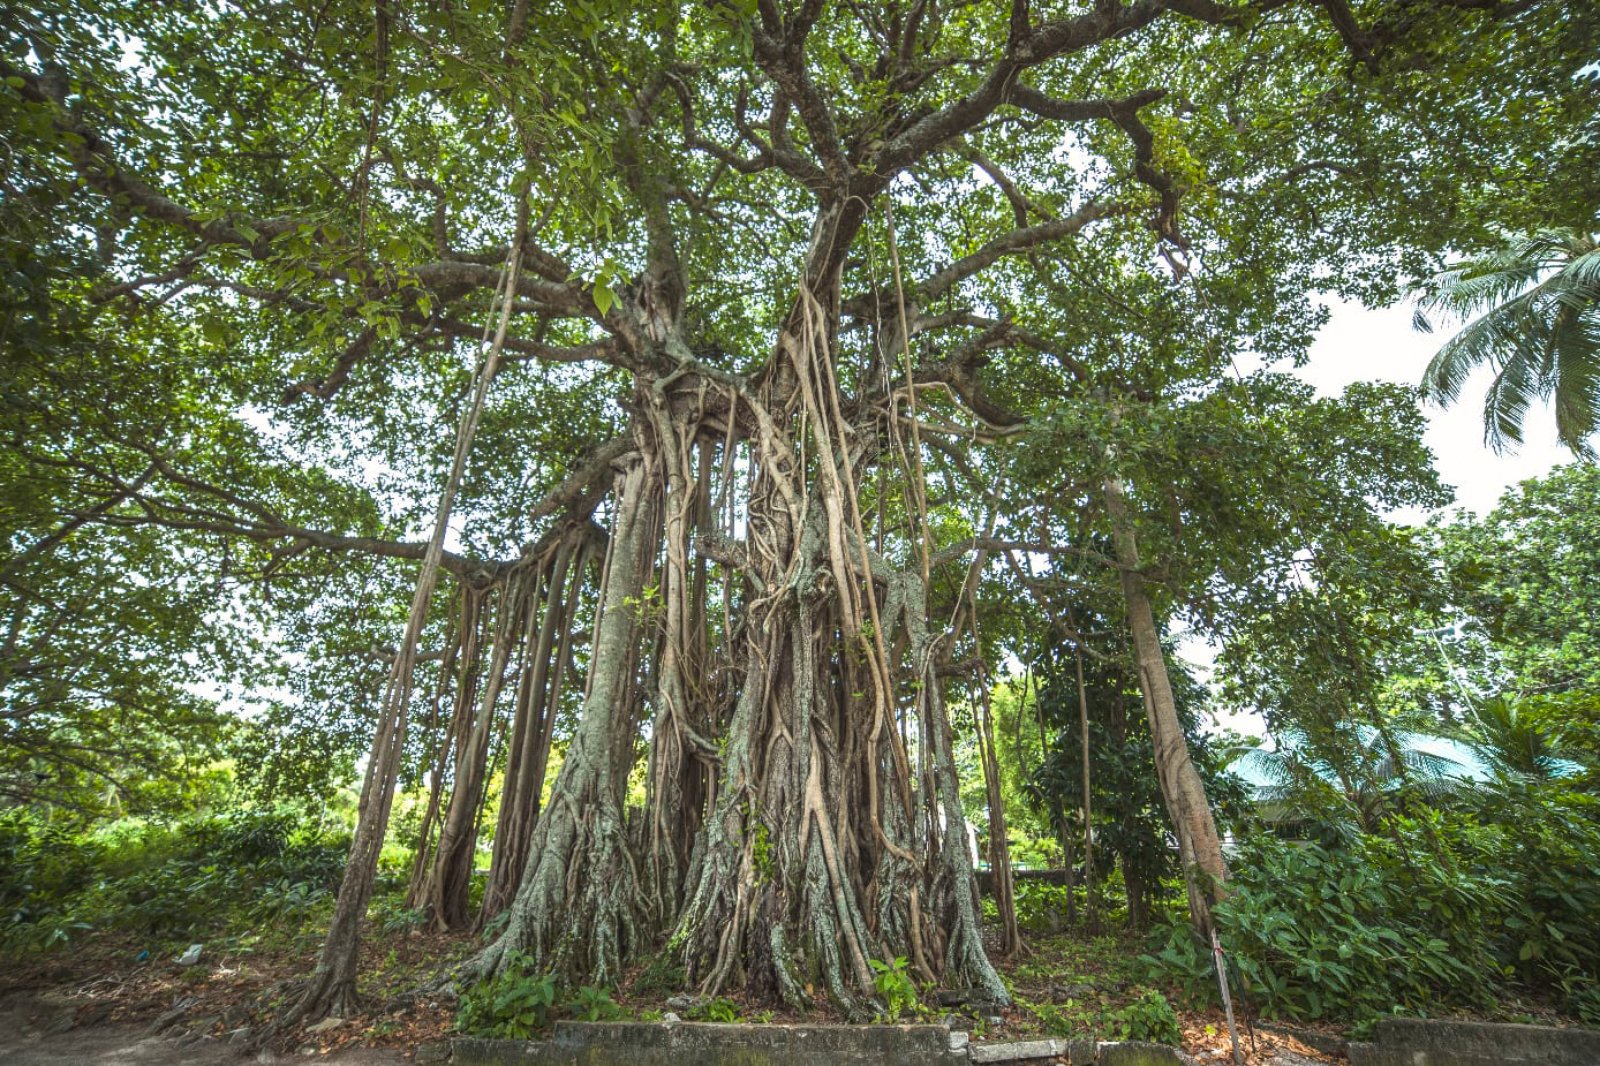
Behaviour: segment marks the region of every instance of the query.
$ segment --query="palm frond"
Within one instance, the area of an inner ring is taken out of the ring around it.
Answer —
[[[1600,422],[1600,301],[1600,242],[1587,235],[1544,230],[1498,251],[1449,268],[1419,287],[1413,325],[1431,333],[1430,312],[1439,310],[1467,323],[1440,348],[1424,372],[1422,386],[1426,396],[1443,406],[1455,402],[1478,367],[1492,364],[1497,372],[1484,397],[1485,442],[1497,452],[1522,442],[1526,414],[1534,402],[1555,398],[1558,439],[1581,457],[1593,454],[1588,442]]]
[[[1567,311],[1559,320],[1552,341],[1555,411],[1558,440],[1581,458],[1593,458],[1595,453],[1589,442],[1597,431],[1597,415],[1600,411],[1600,361],[1594,357],[1600,350],[1600,314]]]
[[[1561,268],[1560,276],[1576,286],[1587,286],[1600,288],[1600,243],[1591,240],[1587,249],[1579,253]]]

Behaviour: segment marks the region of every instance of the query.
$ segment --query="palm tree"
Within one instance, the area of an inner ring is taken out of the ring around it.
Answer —
[[[1430,733],[1387,727],[1381,731],[1369,725],[1339,723],[1315,734],[1299,726],[1285,726],[1274,732],[1274,747],[1240,747],[1228,762],[1230,767],[1252,783],[1264,816],[1271,822],[1307,822],[1331,840],[1350,841],[1361,832],[1371,832],[1394,807],[1398,795],[1405,790],[1433,804],[1454,795],[1473,769],[1462,760],[1427,749],[1442,739]]]
[[[1581,458],[1595,455],[1589,443],[1600,421],[1600,239],[1572,231],[1544,231],[1485,256],[1455,264],[1418,288],[1415,327],[1432,333],[1431,312],[1467,323],[1434,357],[1423,376],[1423,392],[1443,406],[1454,402],[1474,369],[1489,363],[1497,373],[1486,395],[1484,409],[1485,441],[1498,452],[1522,442],[1523,419],[1532,401],[1554,400],[1558,440]]]
[[[1473,752],[1502,779],[1544,781],[1573,774],[1581,769],[1580,765],[1562,757],[1558,739],[1535,718],[1527,714],[1516,699],[1505,696],[1496,696],[1480,702],[1470,709],[1467,724],[1470,729],[1466,742]]]

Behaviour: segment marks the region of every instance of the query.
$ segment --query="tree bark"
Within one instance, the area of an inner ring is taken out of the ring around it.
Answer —
[[[434,929],[443,932],[467,925],[470,884],[476,849],[478,813],[484,799],[491,736],[498,718],[497,710],[512,649],[520,643],[527,607],[521,582],[512,581],[502,588],[482,699],[470,730],[458,745],[451,796],[441,829],[431,874],[422,901]]]
[[[1122,481],[1113,475],[1104,481],[1104,499],[1113,530],[1113,539],[1142,697],[1150,726],[1157,773],[1178,844],[1192,918],[1198,930],[1208,935],[1211,929],[1211,906],[1224,896],[1228,872],[1215,822],[1200,776],[1194,766],[1178,714],[1155,617],[1139,557],[1138,542]]]
[[[580,558],[570,593],[566,587],[571,560],[584,549],[564,540],[544,576],[544,613],[536,635],[530,626],[529,646],[516,697],[516,710],[502,799],[494,840],[490,871],[478,920],[481,927],[495,917],[513,900],[527,855],[526,848],[536,815],[548,756],[548,745],[555,707],[550,695],[559,691],[564,655],[570,648],[570,630],[568,608],[582,575],[583,564]],[[557,631],[562,632],[560,653],[555,651]]]
[[[623,961],[640,938],[636,865],[628,848],[622,813],[625,767],[618,767],[618,727],[630,725],[633,650],[642,616],[641,583],[652,548],[651,497],[658,477],[653,449],[642,445],[616,483],[617,511],[609,549],[587,693],[575,733],[554,786],[549,807],[536,822],[528,847],[528,860],[504,932],[463,969],[465,978],[487,977],[515,967],[517,955],[526,954],[540,968],[599,985],[613,984],[621,977]]]

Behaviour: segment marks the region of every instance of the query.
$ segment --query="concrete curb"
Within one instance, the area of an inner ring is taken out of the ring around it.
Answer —
[[[1593,1066],[1600,1061],[1600,1031],[1527,1025],[1395,1018],[1378,1021],[1372,1042],[1351,1042],[1347,1048],[1352,1066],[1511,1066],[1516,1063],[1531,1066]]]
[[[1047,1039],[1009,1043],[969,1044],[968,1034],[936,1025],[856,1026],[684,1023],[586,1023],[558,1021],[548,1040],[524,1041],[457,1038],[450,1042],[454,1066],[736,1066],[812,1066],[817,1063],[910,1066],[1022,1063],[1064,1059],[1075,1066],[1187,1066],[1194,1061],[1176,1049],[1156,1044]]]
[[[1277,1022],[1256,1022],[1254,1027],[1262,1032],[1290,1037],[1315,1050],[1336,1057],[1348,1057],[1348,1041],[1344,1036],[1317,1031]]]

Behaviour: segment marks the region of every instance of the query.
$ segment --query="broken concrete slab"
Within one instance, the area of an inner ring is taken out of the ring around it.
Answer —
[[[1094,1041],[1085,1039],[1073,1040],[1058,1038],[1045,1038],[1035,1040],[998,1043],[972,1044],[969,1049],[970,1061],[974,1063],[1016,1063],[1045,1059],[1056,1060],[1064,1057],[1072,1065],[1097,1062],[1097,1048]]]

